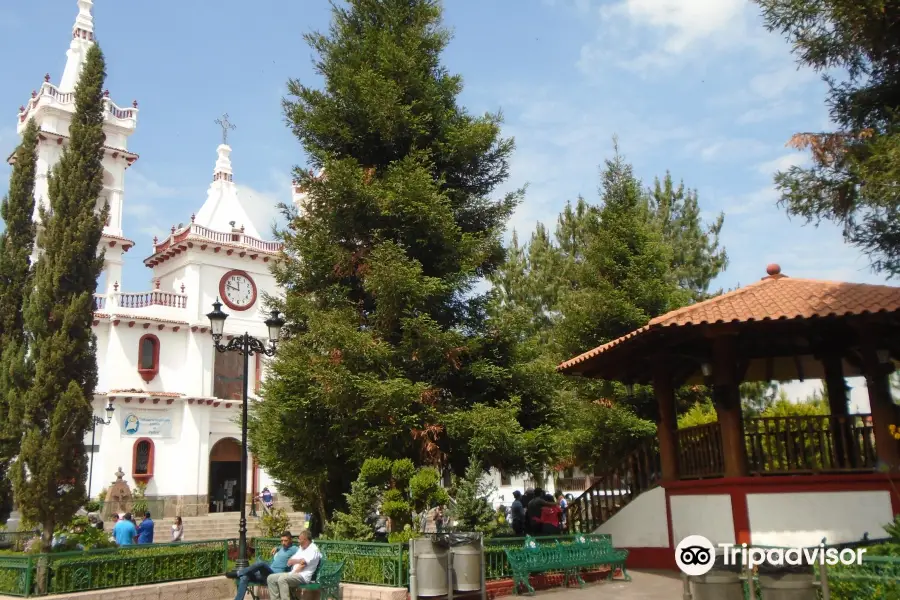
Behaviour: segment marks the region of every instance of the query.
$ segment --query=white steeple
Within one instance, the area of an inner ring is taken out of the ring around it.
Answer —
[[[237,187],[233,181],[233,174],[230,156],[232,149],[229,145],[223,143],[218,146],[217,151],[218,155],[214,170],[213,179],[208,191],[207,199],[196,215],[194,223],[215,231],[231,233],[234,229],[242,230],[245,235],[259,239],[259,234],[238,198]]]
[[[67,55],[67,61],[62,79],[58,87],[60,92],[67,93],[74,91],[77,82],[88,50],[94,42],[94,32],[92,10],[93,0],[77,0],[79,11],[73,27],[73,35]]]

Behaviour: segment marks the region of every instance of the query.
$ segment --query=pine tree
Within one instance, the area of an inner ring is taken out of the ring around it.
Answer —
[[[270,474],[325,518],[338,506],[365,457],[410,458],[421,464],[449,465],[461,473],[468,463],[467,440],[452,436],[445,425],[448,415],[503,404],[529,430],[543,400],[529,388],[537,377],[519,376],[519,360],[511,351],[516,341],[486,320],[486,297],[472,293],[474,284],[503,261],[502,232],[519,196],[515,193],[493,201],[490,194],[507,176],[513,142],[500,136],[500,115],[472,116],[456,103],[463,84],[440,64],[440,55],[451,36],[441,25],[441,4],[434,0],[352,0],[344,6],[335,5],[330,33],[305,36],[318,56],[315,64],[325,83],[321,90],[291,80],[284,112],[318,176],[299,168],[295,175],[309,197],[301,215],[293,215],[283,238],[287,258],[274,270],[278,282],[288,291],[282,308],[289,321],[289,338],[281,346],[251,420],[251,448]]]
[[[0,205],[0,213],[6,228],[0,236],[0,524],[6,523],[12,508],[12,489],[8,468],[18,451],[20,436],[19,424],[11,408],[29,380],[23,370],[25,362],[25,340],[22,309],[24,299],[29,290],[31,270],[30,256],[34,247],[35,228],[33,220],[35,179],[37,158],[38,126],[32,119],[27,124],[20,144],[15,153],[15,160],[10,180],[9,192]]]
[[[808,167],[793,167],[776,175],[775,182],[788,213],[816,223],[826,219],[842,227],[845,240],[868,254],[874,269],[892,277],[900,276],[900,198],[896,193],[900,180],[900,117],[897,111],[897,98],[900,93],[900,6],[896,1],[876,0],[755,0],[761,7],[766,29],[782,33],[790,43],[800,64],[824,73],[823,78],[829,88],[826,97],[835,131],[796,133],[789,142],[793,148],[811,151],[812,164]]]
[[[103,101],[105,61],[96,43],[89,51],[75,93],[75,111],[69,132],[70,139],[49,178],[49,208],[40,210],[41,225],[37,240],[40,256],[35,266],[33,293],[26,298],[24,316],[30,342],[29,359],[33,364],[33,381],[21,398],[21,412],[24,434],[20,451],[12,469],[15,498],[24,518],[42,526],[42,549],[49,552],[53,531],[57,524],[68,522],[85,499],[87,460],[83,439],[91,424],[91,403],[97,382],[96,341],[92,331],[93,298],[104,261],[98,248],[108,208],[96,209],[102,186],[105,107]]]

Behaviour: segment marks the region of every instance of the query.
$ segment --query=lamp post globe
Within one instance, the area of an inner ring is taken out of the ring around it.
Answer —
[[[285,324],[285,320],[279,316],[278,310],[272,310],[269,318],[265,320],[265,325],[267,326],[269,333],[269,340],[274,344],[280,341],[281,330]]]
[[[224,325],[225,321],[228,317],[228,314],[221,310],[222,305],[217,298],[213,305],[213,311],[212,311],[206,315],[210,322],[210,328],[212,336],[216,342],[222,337],[224,330]]]

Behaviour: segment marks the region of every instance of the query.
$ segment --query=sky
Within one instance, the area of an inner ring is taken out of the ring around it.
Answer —
[[[829,128],[824,85],[816,73],[797,66],[785,40],[763,28],[757,5],[745,0],[450,0],[445,2],[445,23],[455,34],[443,58],[448,68],[464,77],[465,87],[459,101],[473,113],[502,110],[505,134],[517,141],[508,180],[497,194],[527,185],[527,193],[509,226],[526,239],[538,221],[552,225],[566,202],[580,195],[596,200],[600,166],[612,153],[614,135],[623,154],[647,185],[667,172],[697,191],[705,215],[726,214],[722,240],[730,257],[729,267],[715,282],[716,287],[733,288],[762,278],[768,263],[778,263],[787,276],[875,283],[885,283],[833,225],[807,226],[780,210],[771,177],[778,170],[805,163],[805,155],[784,145],[793,133]],[[309,85],[320,85],[303,33],[327,29],[331,11],[327,0],[295,2],[218,0],[214,3],[161,0],[128,3],[94,0],[95,35],[106,55],[110,97],[123,107],[139,101],[138,127],[128,147],[141,156],[126,176],[124,231],[138,245],[127,254],[122,288],[128,291],[151,290],[151,273],[143,265],[154,235],[164,238],[172,225],[188,221],[204,202],[222,132],[214,121],[226,112],[237,127],[229,136],[236,183],[243,203],[259,231],[268,232],[278,215],[277,202],[289,202],[292,166],[305,166],[304,152],[285,124],[280,105],[290,77]],[[0,72],[0,153],[6,157],[16,146],[16,112],[47,74],[59,82],[77,9],[76,0],[43,0],[0,5],[0,55],[6,56]],[[854,406],[866,410],[865,391],[851,381]],[[791,385],[792,395],[803,396],[819,382]],[[8,181],[8,165],[0,164],[0,182]]]

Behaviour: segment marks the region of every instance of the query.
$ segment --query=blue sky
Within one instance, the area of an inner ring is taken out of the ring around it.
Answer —
[[[785,42],[762,28],[756,5],[741,0],[447,0],[444,20],[456,34],[444,57],[448,68],[463,75],[466,86],[460,101],[473,112],[502,109],[506,119],[505,132],[518,142],[507,190],[529,184],[527,197],[510,224],[526,237],[538,220],[551,224],[566,201],[580,194],[596,199],[599,166],[610,154],[615,134],[624,154],[647,184],[667,170],[698,190],[702,208],[710,213],[726,212],[723,240],[732,263],[716,284],[728,288],[764,277],[766,263],[779,262],[785,275],[881,283],[883,278],[870,272],[865,258],[844,243],[834,226],[806,227],[777,208],[771,175],[780,168],[803,162],[803,155],[784,146],[791,133],[828,128],[823,85],[815,73],[797,68]],[[316,84],[303,32],[327,28],[330,14],[327,0],[241,2],[220,0],[215,3],[163,0],[129,3],[95,0],[95,31],[107,57],[111,97],[122,106],[137,98],[142,112],[129,148],[142,157],[127,173],[124,233],[138,244],[127,256],[124,287],[132,292],[150,288],[150,272],[141,265],[154,234],[162,235],[202,206],[221,134],[213,120],[226,111],[238,128],[230,137],[236,182],[260,231],[268,231],[278,201],[289,201],[290,168],[305,161],[299,145],[284,124],[279,104],[289,77]],[[42,0],[38,2],[6,3],[0,9],[0,53],[5,57],[0,90],[0,150],[5,157],[15,146],[16,111],[47,72],[58,82],[77,9],[75,0]],[[0,179],[7,181],[8,168],[1,165]]]

